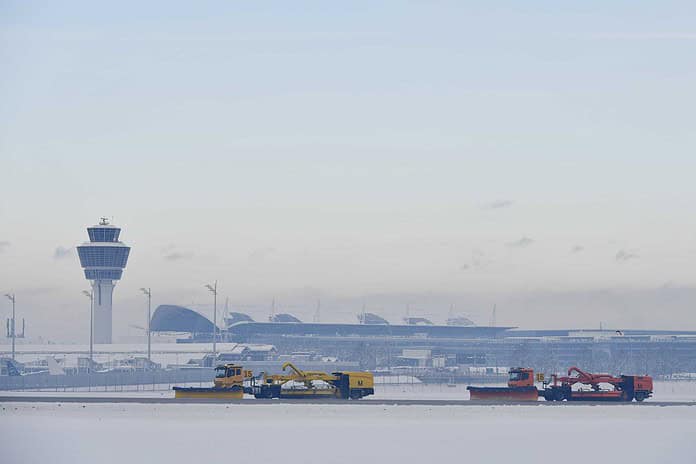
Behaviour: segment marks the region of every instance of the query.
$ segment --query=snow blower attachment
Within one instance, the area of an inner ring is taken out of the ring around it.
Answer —
[[[591,401],[630,402],[634,399],[639,403],[653,395],[653,381],[651,376],[632,376],[622,375],[615,377],[608,374],[592,374],[584,372],[576,367],[571,367],[565,376],[552,375],[552,383],[544,385],[544,389],[539,392],[539,396],[544,397],[548,401]],[[573,385],[588,386],[591,389],[572,389]],[[609,384],[613,389],[601,389],[600,384]]]

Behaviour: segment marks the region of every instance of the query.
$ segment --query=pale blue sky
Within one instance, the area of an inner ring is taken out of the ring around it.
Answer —
[[[514,302],[531,292],[589,292],[607,288],[639,292],[664,286],[694,287],[696,250],[696,133],[693,120],[696,103],[696,5],[692,2],[625,2],[354,2],[349,5],[321,2],[120,2],[116,3],[0,1],[0,289],[23,293],[27,312],[44,315],[55,309],[76,314],[84,282],[73,254],[56,260],[57,247],[70,248],[85,239],[84,227],[106,214],[125,228],[121,238],[134,247],[130,264],[115,292],[115,326],[124,329],[138,310],[137,287],[151,285],[164,302],[201,304],[207,298],[200,283],[218,278],[234,302],[263,304],[274,295],[288,295],[300,308],[316,294],[361,301],[376,293],[393,294],[396,307],[402,294],[473,295],[486,305],[509,294]],[[510,303],[505,324],[542,326],[587,325],[604,316],[618,324],[647,324],[627,308],[610,303],[589,315],[539,316],[532,307]],[[665,302],[663,327],[696,323],[688,302],[679,297],[677,307]],[[485,324],[487,310],[472,304],[465,309]],[[435,319],[445,318],[440,307],[422,310]]]

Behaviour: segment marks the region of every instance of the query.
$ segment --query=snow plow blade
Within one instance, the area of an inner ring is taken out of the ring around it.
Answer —
[[[214,387],[210,388],[188,387],[173,387],[175,394],[175,398],[194,398],[217,399],[243,399],[244,391],[242,387],[234,386],[229,388],[216,388]]]
[[[470,394],[470,399],[476,401],[502,401],[515,402],[538,401],[539,393],[536,387],[532,386],[518,387],[482,387],[468,386],[467,389]]]

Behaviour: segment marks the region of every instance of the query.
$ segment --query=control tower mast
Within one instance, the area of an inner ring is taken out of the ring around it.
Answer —
[[[79,259],[85,274],[85,278],[91,281],[93,293],[94,329],[94,343],[112,343],[112,294],[116,281],[121,279],[123,270],[126,266],[130,250],[130,247],[119,241],[120,228],[110,224],[107,218],[101,218],[99,224],[87,228],[90,241],[77,247]]]

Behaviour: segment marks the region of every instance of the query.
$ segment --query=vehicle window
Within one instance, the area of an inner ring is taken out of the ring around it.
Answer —
[[[224,378],[226,373],[226,369],[224,368],[216,368],[215,371],[215,377],[218,378]]]

